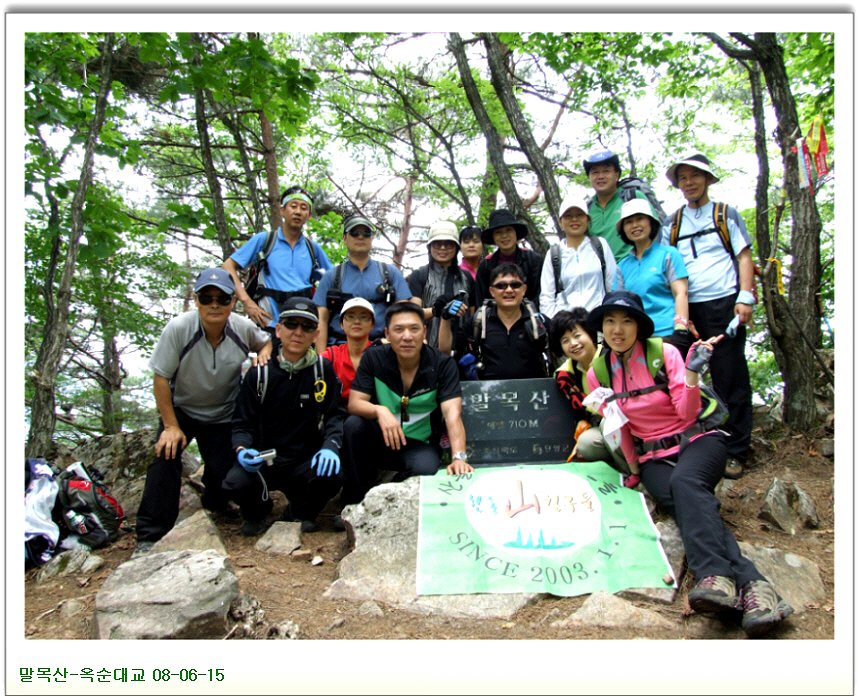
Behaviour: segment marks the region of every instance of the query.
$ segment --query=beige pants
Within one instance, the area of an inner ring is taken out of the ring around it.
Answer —
[[[620,447],[613,449],[608,446],[602,432],[602,428],[604,421],[600,421],[600,426],[592,427],[582,433],[577,440],[577,454],[579,459],[586,461],[604,461],[625,475],[632,473],[639,474],[638,464],[634,462],[631,466],[626,460]]]

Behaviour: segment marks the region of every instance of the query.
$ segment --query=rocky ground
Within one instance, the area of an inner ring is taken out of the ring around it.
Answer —
[[[585,597],[543,599],[519,611],[512,619],[456,619],[412,614],[383,604],[327,599],[322,594],[337,577],[337,562],[350,551],[348,534],[334,531],[330,520],[337,508],[329,507],[323,515],[321,531],[304,536],[304,548],[311,552],[294,561],[255,550],[256,538],[241,537],[238,522],[217,519],[218,528],[243,592],[258,598],[271,624],[290,621],[299,626],[299,638],[336,640],[367,639],[621,639],[743,638],[742,632],[690,612],[686,600],[687,587],[682,588],[677,601],[670,606],[648,603],[646,607],[666,617],[680,627],[679,631],[606,629],[560,630],[550,624],[559,617],[566,617],[583,604]],[[722,495],[723,515],[740,540],[763,546],[773,546],[803,556],[818,565],[828,598],[791,618],[775,635],[782,640],[826,640],[834,638],[835,615],[834,596],[834,530],[833,459],[822,455],[817,447],[828,436],[822,431],[814,436],[756,437],[756,463]],[[25,636],[29,639],[81,639],[93,636],[92,617],[95,593],[115,568],[130,557],[135,545],[133,533],[125,533],[109,547],[96,551],[105,562],[96,572],[74,574],[35,583],[37,568],[28,572],[25,584]],[[775,477],[798,484],[812,499],[821,520],[817,529],[800,529],[793,535],[779,531],[758,516],[764,492]],[[270,519],[277,519],[284,502],[275,492],[276,506]]]

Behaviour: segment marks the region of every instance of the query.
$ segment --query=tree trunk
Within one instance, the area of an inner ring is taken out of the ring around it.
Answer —
[[[504,160],[504,145],[500,136],[492,124],[473,78],[461,37],[458,33],[451,32],[448,44],[455,58],[465,93],[487,142],[487,150],[501,189],[504,193],[507,205],[511,212],[529,227],[529,236],[533,239],[537,228],[522,204],[520,197]]]
[[[49,300],[48,305],[54,304],[54,311],[47,314],[43,340],[31,375],[34,391],[30,416],[30,427],[26,449],[27,457],[51,457],[53,435],[56,423],[55,400],[54,392],[57,372],[68,335],[68,319],[71,300],[71,283],[76,269],[81,237],[84,229],[83,211],[89,186],[91,182],[94,153],[103,124],[111,85],[111,73],[113,57],[114,34],[107,33],[103,44],[101,79],[93,116],[84,145],[81,171],[71,205],[71,221],[68,242],[59,286],[56,290],[56,304]],[[46,296],[51,296],[54,291],[53,282],[45,286]]]
[[[505,48],[495,33],[480,34],[486,46],[492,84],[520,145],[535,173],[545,194],[549,211],[557,233],[562,233],[559,223],[559,210],[561,203],[557,182],[552,171],[552,164],[546,157],[534,138],[529,125],[518,104],[506,71],[503,53]],[[534,230],[532,244],[542,257],[549,247],[541,230]]]
[[[413,208],[413,192],[415,181],[414,176],[408,175],[405,178],[404,203],[404,209],[402,229],[395,247],[393,257],[393,262],[398,268],[402,270],[402,265],[410,233],[411,223]]]
[[[783,58],[783,52],[774,33],[756,33],[753,50],[763,72],[777,118],[777,135],[784,165],[785,188],[791,205],[791,269],[787,302],[774,291],[770,283],[768,298],[781,332],[776,338],[785,360],[784,381],[784,423],[801,431],[814,427],[817,419],[814,392],[816,370],[808,369],[815,361],[814,351],[820,346],[820,318],[818,291],[821,274],[820,239],[822,228],[815,201],[809,189],[799,188],[798,154],[795,148],[801,129]]]
[[[210,194],[212,199],[214,223],[217,237],[224,259],[232,253],[232,244],[226,220],[220,184],[218,179],[213,160],[207,122],[204,91],[202,86],[195,86],[194,90],[196,127],[200,143],[200,154]],[[194,34],[193,38],[198,47],[194,54],[193,63],[198,66],[201,64],[200,51],[204,49],[202,41],[198,34]]]
[[[271,226],[274,230],[281,225],[280,198],[280,189],[272,124],[263,111],[259,111],[261,130],[269,203],[269,221]]]
[[[99,319],[102,329],[103,346],[101,371],[102,403],[102,412],[101,417],[103,434],[115,434],[120,432],[123,424],[120,397],[123,377],[115,333],[104,316],[100,313]]]

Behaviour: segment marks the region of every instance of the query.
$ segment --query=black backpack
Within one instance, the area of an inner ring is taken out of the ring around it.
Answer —
[[[101,481],[103,475],[95,469],[88,469],[78,461],[56,475],[58,490],[53,516],[61,530],[66,529],[70,533],[79,535],[81,542],[92,548],[100,548],[115,540],[119,535],[121,525],[125,518],[124,510]]]
[[[345,302],[354,296],[350,293],[345,293],[341,291],[345,262],[339,264],[335,267],[333,280],[326,297],[326,306],[330,311],[332,316],[338,316]],[[391,275],[389,265],[383,262],[378,262],[381,268],[383,281],[377,289],[380,294],[385,296],[385,302],[387,306],[396,300],[396,293],[391,280]]]
[[[629,176],[619,180],[617,186],[622,201],[627,202],[637,197],[635,192],[639,191],[645,196],[654,212],[659,217],[661,224],[666,220],[667,215],[655,193],[649,184],[645,181],[637,177]]]
[[[279,228],[268,230],[263,246],[256,258],[246,269],[247,276],[244,284],[249,296],[256,302],[264,296],[262,290],[266,287],[264,274],[267,269],[267,259],[275,245]],[[306,235],[302,235],[311,258],[312,266],[310,285],[314,284],[313,279],[320,275],[320,265],[312,242]]]

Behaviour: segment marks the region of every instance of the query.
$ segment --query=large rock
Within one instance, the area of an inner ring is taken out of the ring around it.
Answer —
[[[775,587],[778,593],[799,613],[804,612],[806,604],[818,604],[826,598],[826,592],[817,565],[808,559],[801,556],[774,548],[756,546],[743,542],[739,543],[742,554],[751,560],[757,568]]]
[[[565,619],[553,622],[551,626],[561,628],[591,627],[637,629],[663,628],[669,630],[676,631],[676,625],[655,612],[637,607],[633,604],[610,593],[602,592],[596,592],[589,596],[578,610]]]
[[[210,549],[226,557],[227,553],[216,527],[205,510],[199,510],[189,517],[181,521],[154,545],[152,549],[153,552],[188,550],[200,551]]]
[[[814,503],[808,494],[793,482],[784,482],[779,479],[775,478],[766,492],[759,517],[774,524],[780,529],[792,535],[801,527],[815,528],[819,527],[819,519]]]
[[[124,563],[110,576],[96,596],[95,609],[96,639],[211,639],[223,637],[226,633],[228,609],[239,594],[238,581],[226,557],[212,550],[198,551],[150,552]]]
[[[301,547],[301,539],[300,522],[295,522],[275,521],[259,541],[255,544],[255,548],[260,551],[267,552],[276,555],[289,556],[292,552]]]
[[[509,618],[518,610],[545,594],[495,594],[420,596],[416,595],[416,563],[419,508],[419,479],[414,477],[401,483],[384,484],[371,489],[362,504],[345,507],[342,514],[354,530],[355,549],[340,562],[339,576],[324,594],[332,599],[372,600],[384,602],[410,612],[468,618]]]

